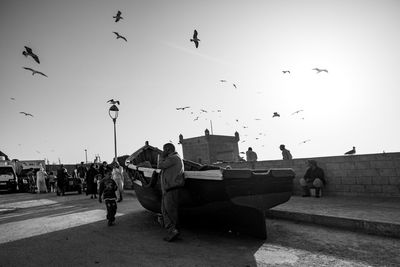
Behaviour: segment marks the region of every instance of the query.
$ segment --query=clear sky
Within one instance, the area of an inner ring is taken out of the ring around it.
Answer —
[[[213,133],[219,135],[234,135],[235,130],[240,133],[239,150],[245,152],[250,145],[261,160],[281,159],[280,144],[285,144],[295,158],[341,155],[355,146],[359,154],[400,151],[400,122],[400,74],[400,1],[378,0],[348,1],[344,0],[214,1],[121,0],[117,1],[61,0],[0,0],[0,149],[12,158],[25,159],[47,159],[51,162],[75,163],[85,160],[85,148],[90,162],[98,153],[102,160],[111,161],[114,153],[113,126],[106,101],[111,98],[120,100],[120,113],[117,122],[117,139],[118,155],[130,154],[143,145],[147,139],[151,145],[160,147],[171,139],[181,153],[181,147],[177,144],[179,133],[188,138],[202,135],[212,119]],[[25,46],[31,47],[41,60],[40,64],[21,54]],[[190,40],[195,28],[198,32],[200,41],[198,50]],[[35,74],[21,67],[30,67],[46,74],[48,78]],[[116,24],[113,18],[120,9],[123,19]],[[114,30],[127,38],[128,42],[115,38]],[[329,70],[318,74],[312,69],[316,67]],[[21,111],[33,114],[34,118],[24,116]],[[280,118],[272,118],[273,111],[280,114]],[[182,112],[176,107],[191,106]],[[283,74],[282,70],[290,70],[291,74]]]

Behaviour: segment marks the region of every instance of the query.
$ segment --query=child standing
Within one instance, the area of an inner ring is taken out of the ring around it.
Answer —
[[[117,211],[117,205],[116,200],[117,198],[115,192],[118,188],[116,183],[115,182],[111,177],[111,171],[108,167],[104,171],[104,178],[101,180],[99,188],[99,202],[101,203],[103,198],[104,199],[106,206],[107,210],[107,214],[108,226],[110,226],[114,224],[116,211]]]

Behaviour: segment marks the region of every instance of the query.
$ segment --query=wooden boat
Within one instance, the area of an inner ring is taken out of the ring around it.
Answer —
[[[289,200],[292,194],[293,179],[295,175],[292,169],[275,169],[261,170],[239,169],[226,169],[214,166],[201,165],[190,161],[183,160],[185,169],[185,186],[180,190],[179,205],[179,213],[180,219],[183,223],[187,222],[206,223],[225,228],[226,230],[244,233],[265,239],[267,235],[265,220],[265,211]],[[143,207],[155,213],[161,213],[161,191],[159,175],[161,171],[157,167],[157,158],[163,152],[157,148],[147,144],[127,158],[125,163],[137,197]]]

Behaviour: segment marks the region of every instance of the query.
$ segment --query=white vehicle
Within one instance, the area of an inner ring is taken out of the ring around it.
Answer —
[[[18,192],[18,180],[14,167],[10,161],[6,161],[4,157],[0,157],[0,191]]]

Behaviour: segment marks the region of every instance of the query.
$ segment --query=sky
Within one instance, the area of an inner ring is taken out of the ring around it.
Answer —
[[[300,158],[342,155],[355,146],[358,154],[400,152],[400,104],[400,76],[397,72],[400,68],[400,2],[387,0],[312,0],[250,1],[220,0],[211,1],[119,0],[114,1],[90,0],[0,0],[0,149],[10,157],[22,160],[39,159],[72,164],[85,160],[85,148],[89,162],[99,155],[102,160],[111,161],[114,155],[114,138],[113,123],[108,113],[108,99],[119,99],[119,116],[116,123],[118,156],[132,154],[147,141],[152,145],[161,148],[164,143],[172,141],[181,154],[182,149],[178,142],[179,133],[185,138],[202,136],[207,127],[215,135],[234,135],[236,130],[240,136],[239,151],[245,152],[251,146],[261,160],[281,159],[280,144],[285,144],[295,158]],[[40,64],[22,54],[25,45],[40,57]],[[45,73],[48,77],[33,75],[22,67],[28,67]],[[198,32],[199,44],[197,50],[191,40],[195,28]],[[113,18],[120,9],[123,19],[116,23]],[[128,42],[116,38],[115,31],[126,37]],[[329,72],[317,73],[314,68],[325,69]],[[34,117],[24,116],[21,111],[31,113]],[[175,108],[191,106],[183,111]],[[271,117],[277,111],[281,117]]]

